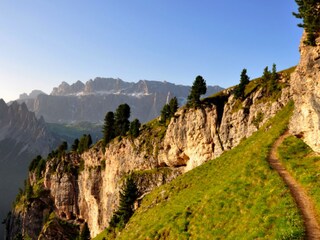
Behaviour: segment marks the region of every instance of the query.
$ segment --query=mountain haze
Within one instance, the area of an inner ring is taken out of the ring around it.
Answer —
[[[0,187],[0,193],[6,193],[2,195],[0,199],[0,220],[4,219],[19,188],[22,188],[24,179],[26,178],[28,166],[32,158],[39,154],[45,155],[49,153],[53,147],[57,146],[58,142],[57,138],[53,136],[49,130],[48,130],[43,118],[37,119],[34,113],[28,111],[26,104],[14,102],[9,106],[0,98],[0,174],[1,178]],[[1,227],[0,236],[5,235]]]
[[[190,86],[177,85],[167,82],[142,80],[136,83],[130,82],[126,82],[120,79],[106,78],[96,78],[93,80],[88,80],[85,84],[80,81],[70,85],[65,82],[54,88],[50,95],[40,94],[33,98],[25,98],[18,100],[26,103],[29,110],[35,112],[37,117],[43,116],[46,122],[53,123],[74,123],[86,121],[87,122],[102,123],[106,113],[109,111],[114,111],[121,104],[126,103],[130,105],[131,109],[131,119],[137,118],[142,122],[146,122],[158,116],[163,106],[174,96],[178,98],[180,105],[185,103],[190,90]],[[211,95],[223,89],[217,86],[209,86],[207,92],[206,96]]]

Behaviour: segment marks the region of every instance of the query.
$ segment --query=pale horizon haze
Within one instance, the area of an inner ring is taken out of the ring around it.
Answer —
[[[94,0],[90,1],[78,0],[34,1],[4,0],[0,2],[0,95],[6,102],[17,99],[21,93],[28,93],[36,89],[49,93],[63,81],[71,84],[79,80],[85,82],[96,77],[105,77],[120,78],[125,81],[134,82],[146,80],[168,81],[176,84],[191,85],[197,75],[202,75],[209,85],[218,85],[225,88],[238,84],[242,68],[246,68],[251,79],[261,75],[265,66],[271,67],[274,62],[279,70],[297,65],[299,61],[299,44],[303,29],[296,27],[300,21],[291,14],[298,9],[294,0],[245,0],[241,1],[227,0],[222,1],[214,0],[163,0],[159,1],[147,0]]]

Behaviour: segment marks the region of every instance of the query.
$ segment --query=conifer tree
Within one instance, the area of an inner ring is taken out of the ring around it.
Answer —
[[[200,104],[200,96],[206,93],[207,89],[206,82],[203,78],[203,77],[199,75],[196,78],[192,85],[190,93],[188,97],[188,105],[195,106],[199,106]]]
[[[273,64],[272,69],[272,71],[270,77],[270,91],[273,92],[277,90],[277,82],[279,77],[276,69],[276,64]]]
[[[247,74],[247,69],[244,68],[241,73],[240,77],[240,81],[239,85],[235,87],[234,92],[235,98],[240,99],[238,98],[242,99],[244,96],[245,88],[248,83],[249,83],[250,79]]]
[[[107,113],[104,120],[103,133],[103,137],[104,141],[106,144],[110,142],[115,136],[115,124],[114,113],[110,111],[110,112]]]
[[[174,115],[178,108],[178,101],[176,97],[174,97],[170,100],[169,104],[170,110],[170,115],[171,117],[174,116]]]
[[[60,153],[61,151],[61,153],[67,151],[68,147],[68,143],[65,141],[63,141],[61,145],[60,145],[58,149]]]
[[[72,152],[73,151],[77,151],[78,149],[79,144],[79,140],[77,137],[74,141],[74,142],[71,147]]]
[[[112,217],[109,224],[109,227],[114,228],[119,228],[121,229],[125,227],[125,225],[133,214],[134,210],[134,203],[138,196],[138,190],[135,183],[132,178],[133,177],[128,177],[122,191],[120,191],[120,196],[119,207]]]
[[[166,123],[166,122],[170,117],[170,108],[169,104],[165,104],[161,111],[161,115],[160,122],[162,123]]]
[[[270,79],[271,77],[271,73],[268,68],[268,67],[267,65],[264,69],[263,73],[262,80],[263,83],[267,83]]]
[[[115,113],[115,135],[118,136],[125,136],[127,132],[129,129],[130,124],[129,120],[130,116],[130,109],[129,105],[125,103],[118,106]]]
[[[168,121],[166,120],[170,120],[171,117],[173,117],[178,108],[178,101],[176,97],[174,97],[170,100],[169,104],[165,104],[161,111],[160,121],[161,123],[165,123]]]
[[[92,139],[91,134],[88,134],[87,136],[86,143],[87,149],[89,149],[93,142]]]
[[[131,136],[135,138],[139,136],[141,123],[140,122],[138,119],[134,119],[130,124],[130,127],[129,132]]]
[[[78,152],[81,154],[85,151],[89,149],[92,143],[92,139],[90,134],[84,134],[81,139],[80,139],[78,148]]]
[[[293,13],[294,16],[300,19],[302,19],[303,23],[298,24],[298,26],[304,28],[307,34],[307,40],[304,42],[308,45],[315,46],[316,44],[315,40],[320,34],[320,1],[318,0],[295,0],[298,6],[298,13]]]

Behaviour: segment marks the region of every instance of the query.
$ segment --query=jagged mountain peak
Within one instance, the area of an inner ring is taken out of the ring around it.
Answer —
[[[32,142],[34,146],[29,150],[36,152],[49,152],[50,145],[46,146],[46,143],[41,142],[41,139],[46,139],[46,135],[50,135],[47,129],[43,118],[37,119],[35,113],[28,110],[26,103],[19,103],[15,101],[8,105],[0,107],[0,114],[2,118],[0,125],[1,134],[0,139],[11,138],[17,141],[28,143]],[[39,142],[36,141],[38,138]],[[52,136],[52,140],[54,139]]]
[[[172,83],[158,81],[140,80],[137,82],[126,82],[119,78],[106,78],[99,77],[91,79],[84,83],[80,81],[70,84],[63,82],[57,87],[53,89],[52,93],[47,96],[42,95],[34,99],[29,99],[25,100],[29,109],[36,113],[37,117],[43,116],[46,121],[52,123],[75,123],[85,121],[96,123],[102,122],[106,113],[110,111],[114,111],[121,103],[128,103],[132,110],[132,119],[137,118],[142,122],[146,122],[160,115],[161,108],[168,102],[168,98],[177,97],[181,106],[185,103],[190,90],[190,86],[177,85]],[[211,95],[223,89],[217,86],[208,86],[207,92],[207,96]]]
[[[40,90],[34,90],[29,94],[25,93],[21,94],[20,93],[19,100],[32,99],[34,99],[38,97],[38,96],[42,94],[46,95],[47,94]]]
[[[118,78],[117,79],[113,78],[106,78],[98,77],[93,80],[90,80],[86,82],[85,87],[84,94],[118,94],[123,90],[132,86],[133,83],[127,82],[124,81]]]
[[[51,95],[58,96],[83,95],[94,95],[96,94],[101,95],[116,94],[129,95],[133,95],[132,94],[136,96],[146,94],[159,93],[168,92],[168,89],[173,89],[184,88],[187,93],[189,90],[190,86],[178,85],[166,81],[144,80],[140,80],[137,82],[126,82],[119,78],[110,78],[96,77],[95,79],[91,79],[84,83],[78,80],[77,82],[71,85],[63,81],[59,86],[54,88]],[[208,87],[211,88],[211,86]]]
[[[69,93],[71,89],[71,87],[67,82],[63,81],[58,87],[53,88],[53,92],[52,90],[51,95],[64,95]]]
[[[2,112],[3,109],[7,109],[7,105],[5,101],[2,99],[0,99],[0,111]]]

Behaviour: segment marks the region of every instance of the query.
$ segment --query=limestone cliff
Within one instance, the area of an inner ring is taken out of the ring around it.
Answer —
[[[304,32],[300,45],[300,52],[301,56],[299,64],[296,69],[296,70],[292,75],[291,90],[295,104],[295,109],[294,114],[291,120],[290,129],[292,133],[299,136],[316,152],[320,152],[320,36],[316,41],[316,46],[307,46],[304,42],[306,35]]]
[[[281,73],[279,83],[282,89],[276,98],[266,97],[264,87],[259,80],[252,81],[249,86],[244,100],[235,99],[231,88],[202,101],[201,107],[193,108],[181,107],[171,120],[168,126],[162,124],[156,119],[149,123],[142,126],[140,136],[134,140],[130,137],[116,138],[105,149],[100,141],[81,155],[75,152],[66,153],[49,157],[39,177],[34,170],[29,173],[29,190],[17,200],[11,216],[7,218],[8,240],[18,235],[29,236],[33,239],[51,239],[55,231],[64,236],[70,232],[76,234],[84,223],[87,223],[92,237],[96,235],[106,227],[119,203],[119,192],[127,176],[132,175],[138,188],[140,199],[154,188],[172,180],[182,173],[188,171],[234,147],[244,138],[248,137],[290,100],[288,82],[288,77],[285,73]],[[31,222],[34,218],[38,219]]]
[[[263,124],[288,102],[290,98],[289,94],[289,90],[286,86],[282,91],[281,97],[275,101],[269,101],[263,100],[263,89],[259,88],[248,95],[244,101],[239,103],[239,100],[234,99],[234,95],[230,94],[231,90],[224,90],[220,95],[212,99],[209,98],[205,100],[206,104],[204,108],[192,109],[182,108],[176,114],[174,118],[169,125],[163,141],[163,150],[160,151],[159,157],[159,161],[165,162],[169,166],[185,166],[184,170],[187,171],[192,169],[211,159],[218,157],[226,150],[228,150],[238,145],[241,140],[248,137],[258,129],[259,125]]]

